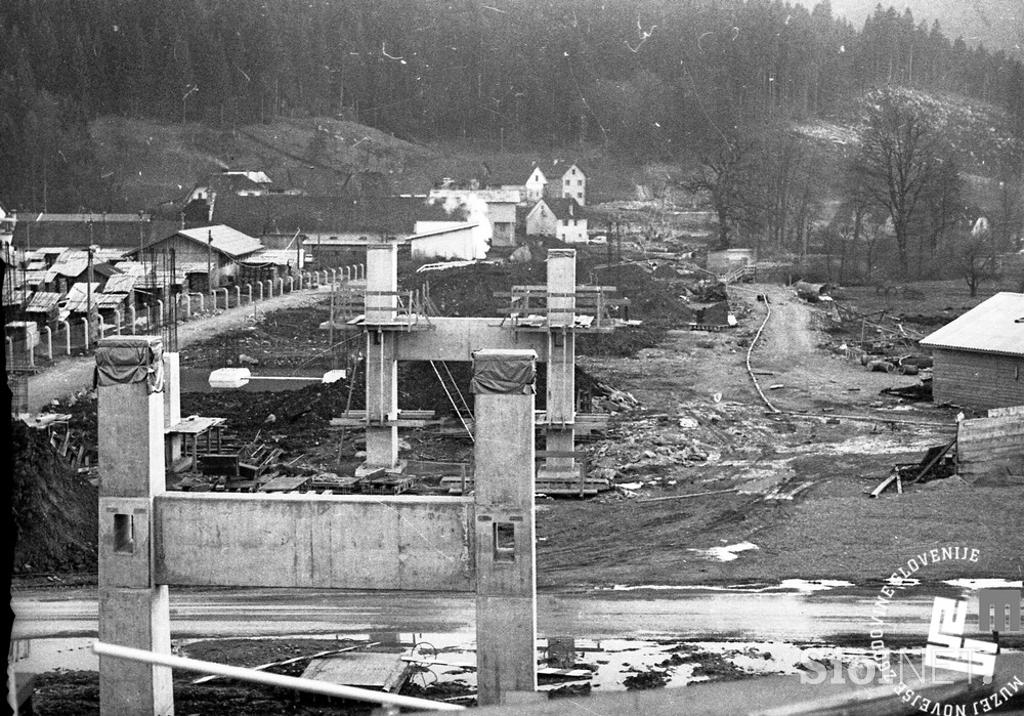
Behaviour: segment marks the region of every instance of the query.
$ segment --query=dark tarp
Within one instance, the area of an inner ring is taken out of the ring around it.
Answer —
[[[159,392],[163,390],[162,342],[156,341],[151,343],[128,339],[106,339],[96,350],[97,386],[106,386],[147,381],[149,393]]]
[[[531,394],[535,392],[535,380],[536,376],[535,359],[523,356],[486,356],[474,355],[474,372],[470,386],[471,392],[475,394]]]

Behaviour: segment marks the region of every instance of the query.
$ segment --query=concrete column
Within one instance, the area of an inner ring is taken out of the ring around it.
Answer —
[[[534,501],[534,394],[536,354],[531,350],[492,350],[475,351],[472,389],[475,395],[475,442],[474,453],[475,541],[477,578],[476,630],[478,701],[481,706],[505,702],[513,692],[534,692],[536,687],[536,589]]]
[[[368,262],[373,273],[367,283],[365,312],[367,331],[366,364],[366,402],[368,421],[366,436],[366,468],[370,470],[381,467],[394,468],[398,463],[398,438],[396,421],[398,410],[396,333],[379,327],[394,323],[397,306],[397,245],[393,243],[375,243],[368,246]]]
[[[277,280],[278,285],[277,288],[278,296],[283,295],[284,291],[284,280],[281,276]]]
[[[224,303],[224,307],[226,311],[229,307],[229,288],[225,287],[221,289],[224,293],[225,300]]]
[[[34,346],[31,340],[27,340],[26,343],[27,354],[29,367],[35,367],[34,350]]]
[[[163,395],[163,416],[165,428],[175,425],[181,420],[180,397],[180,354],[176,352],[163,353],[164,386]],[[165,459],[166,464],[170,465],[181,457],[182,451],[183,435],[168,435],[165,439],[166,446]]]
[[[294,291],[294,277],[290,275],[288,277],[288,291],[289,293]],[[300,285],[301,287],[301,282]]]
[[[236,302],[236,306],[241,306],[241,286],[238,284],[235,285]],[[251,286],[250,289],[251,291]]]
[[[71,356],[71,331],[69,322],[67,320],[63,320],[58,322],[64,326],[65,333],[66,351],[66,355]]]
[[[331,283],[333,287],[337,282],[337,272],[336,268],[331,268],[330,271]]]
[[[164,434],[163,397],[150,377],[159,373],[162,366],[160,338],[155,336],[108,338],[101,341],[97,350],[98,383],[97,404],[99,448],[99,639],[104,642],[170,654],[170,625],[167,587],[153,584],[153,497],[164,491]],[[100,656],[100,708],[102,715],[174,714],[171,669]]]
[[[41,328],[45,335],[46,344],[47,358],[51,362],[53,359],[52,331],[48,325]]]
[[[257,297],[259,301],[262,301],[264,297],[263,281],[257,281],[256,283],[258,291],[257,292]]]
[[[80,320],[82,320],[83,326],[84,346],[84,350],[88,351],[90,344],[89,325],[89,321],[88,317],[84,317]]]
[[[575,351],[573,326],[575,321],[576,253],[575,249],[551,249],[547,255],[548,352],[546,370],[546,411],[548,423],[545,433],[545,448],[551,452],[570,452],[574,451],[575,390],[574,379]],[[575,461],[571,458],[546,458],[542,471],[546,475],[557,475],[575,476]]]
[[[164,303],[162,299],[157,299],[157,317],[159,326],[163,326],[164,322]]]
[[[253,288],[251,283],[247,285],[247,299],[248,305],[252,305],[253,301]]]
[[[114,311],[115,323],[114,325],[116,334],[119,335],[121,334],[121,325],[123,321],[123,314],[119,308],[115,308]]]

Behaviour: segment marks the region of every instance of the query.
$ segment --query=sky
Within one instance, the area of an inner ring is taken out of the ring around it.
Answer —
[[[918,24],[925,19],[930,27],[934,19],[939,21],[944,34],[953,39],[959,35],[972,45],[980,42],[987,48],[995,50],[1003,49],[1024,61],[1024,0],[882,0],[883,7],[893,6],[901,13],[908,6]],[[833,15],[844,16],[860,29],[865,18],[873,12],[880,0],[831,0]],[[818,0],[795,0],[810,9]]]

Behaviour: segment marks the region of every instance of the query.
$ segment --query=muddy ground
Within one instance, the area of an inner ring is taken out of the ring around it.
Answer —
[[[592,470],[613,480],[617,488],[590,500],[537,499],[538,581],[540,588],[562,590],[611,585],[777,583],[789,577],[842,579],[862,585],[883,579],[913,554],[935,546],[957,544],[980,548],[983,558],[975,574],[965,574],[962,562],[928,572],[931,579],[985,576],[1018,579],[1024,566],[1024,531],[1020,530],[1019,481],[995,478],[968,483],[955,476],[869,499],[867,494],[896,464],[917,462],[928,447],[946,442],[955,434],[956,407],[916,403],[879,393],[884,389],[919,384],[918,376],[870,372],[837,348],[860,337],[842,332],[829,318],[831,306],[804,302],[783,286],[746,284],[729,288],[730,300],[740,325],[720,332],[690,331],[672,316],[694,298],[684,287],[693,282],[668,271],[654,281],[647,269],[623,269],[619,286],[632,281],[634,297],[654,314],[646,329],[581,345],[578,380],[595,385],[595,409],[613,412],[608,432],[582,445]],[[309,469],[348,469],[359,459],[359,433],[349,432],[339,449],[339,433],[327,424],[350,401],[347,382],[278,393],[183,394],[182,412],[228,416],[230,430],[276,443]],[[246,354],[262,368],[329,367],[344,359],[357,338],[332,355],[325,333],[315,328],[328,312],[324,304],[270,314],[258,323],[182,350],[183,367],[210,368]],[[329,707],[275,694],[267,698],[246,688],[224,685],[213,700],[192,696],[182,681],[181,713],[222,713],[230,700],[232,713],[263,713],[272,701],[276,713],[334,713]],[[93,713],[95,675],[68,674],[45,677],[43,683],[56,694],[52,713]],[[469,460],[470,442],[418,429],[404,435],[403,457],[427,460]],[[447,399],[428,374],[403,369],[403,406],[448,410]],[[772,312],[749,363],[769,403],[761,399],[746,369],[747,351],[770,306]],[[460,309],[440,277],[431,279],[434,298],[444,297],[448,312]],[[261,656],[242,646],[223,653],[226,661],[245,664]],[[82,569],[68,562],[51,568],[68,581],[81,577]],[[907,325],[926,326],[934,318],[931,306]],[[362,394],[356,374],[350,407],[361,407]],[[91,400],[86,394],[78,403],[83,422]],[[68,709],[81,697],[82,710]]]

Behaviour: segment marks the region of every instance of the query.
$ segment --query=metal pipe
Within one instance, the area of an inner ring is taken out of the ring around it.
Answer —
[[[379,704],[423,710],[450,711],[466,710],[459,705],[335,684],[316,680],[275,674],[263,671],[159,653],[95,641],[92,650],[99,655],[172,668],[211,674],[288,689]]]

